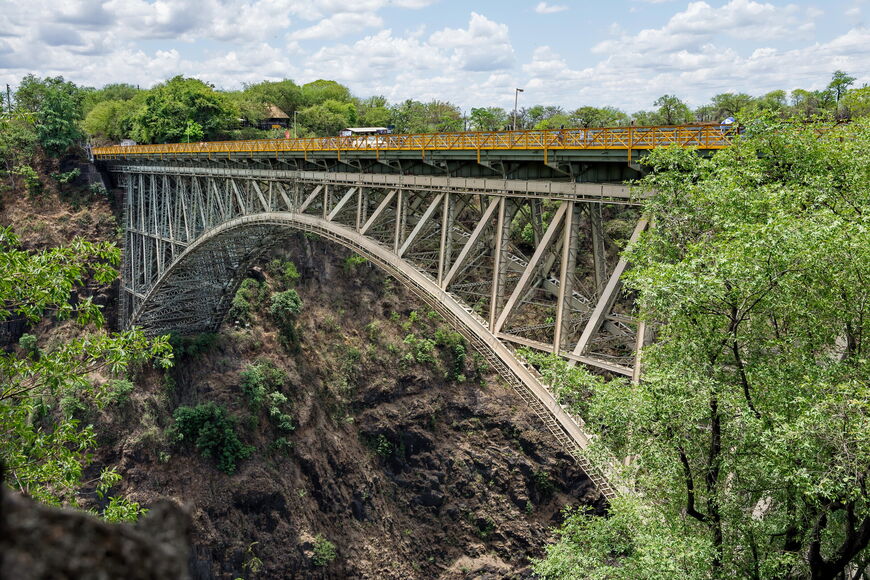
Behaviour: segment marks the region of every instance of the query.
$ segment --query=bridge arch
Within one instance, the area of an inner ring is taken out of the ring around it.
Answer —
[[[536,372],[518,360],[512,350],[491,333],[485,320],[434,281],[384,246],[349,227],[313,215],[277,211],[236,217],[206,230],[180,253],[162,272],[146,292],[130,317],[129,324],[153,332],[166,322],[167,316],[184,317],[189,327],[215,331],[227,313],[231,301],[249,266],[260,254],[292,233],[299,231],[314,234],[359,254],[399,281],[461,333],[535,412],[559,442],[576,460],[606,498],[615,497],[617,490],[603,470],[590,462],[586,455],[591,438],[560,405],[539,380]],[[190,303],[183,293],[196,288],[202,297],[202,286],[208,280],[217,281],[196,308],[178,312],[174,305],[180,300]],[[208,276],[202,275],[202,268],[210,268]]]

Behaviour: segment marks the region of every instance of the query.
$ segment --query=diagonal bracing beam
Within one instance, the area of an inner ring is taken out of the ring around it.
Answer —
[[[387,208],[392,200],[397,195],[397,190],[390,190],[370,217],[362,227],[359,233],[365,235]]]
[[[438,194],[425,211],[412,231],[399,249],[398,256],[402,257],[404,254],[411,246],[427,224],[438,207],[444,197],[444,194]]]
[[[332,210],[327,217],[327,221],[332,221],[341,211],[344,207],[357,191],[357,187],[352,187],[348,189],[348,190]]]
[[[493,214],[499,206],[500,198],[495,198],[490,203],[484,211],[484,212],[453,265],[442,281],[441,287],[446,290],[468,257],[473,248],[476,246],[482,234],[489,223]]]
[[[569,203],[562,203],[554,215],[549,226],[528,263],[518,283],[497,320],[493,332],[499,333],[511,312],[525,291],[533,276],[538,269],[541,259],[550,248],[551,243],[562,225]]]
[[[582,356],[591,339],[598,331],[606,316],[616,299],[621,285],[621,278],[628,264],[626,258],[620,258],[603,291],[590,318],[585,327],[577,344],[571,354],[577,356]],[[641,218],[637,224],[628,243],[633,244],[648,225],[647,218]],[[573,366],[574,362],[569,360],[569,365]]]

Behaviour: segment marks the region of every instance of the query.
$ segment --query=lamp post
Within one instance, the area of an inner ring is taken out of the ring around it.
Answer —
[[[517,88],[515,90],[515,104],[513,114],[513,130],[516,131],[517,119],[517,112],[518,94],[525,91],[523,90],[525,89]]]
[[[293,115],[293,117],[294,139],[298,138],[297,125],[297,118],[298,110],[294,110]]]

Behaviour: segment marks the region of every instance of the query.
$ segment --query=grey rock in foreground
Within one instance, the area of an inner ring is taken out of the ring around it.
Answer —
[[[158,502],[137,524],[111,524],[82,512],[45,506],[1,488],[2,508],[0,512],[0,578],[24,580],[55,578],[93,580],[122,578],[130,580],[188,578],[188,533],[191,518],[180,507],[168,501]]]

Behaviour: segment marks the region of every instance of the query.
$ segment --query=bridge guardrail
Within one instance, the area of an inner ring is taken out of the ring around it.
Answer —
[[[389,134],[363,137],[355,136],[341,136],[314,138],[245,140],[126,146],[94,147],[93,152],[96,159],[161,154],[209,155],[214,154],[299,152],[386,151],[403,151],[560,150],[643,150],[668,146],[693,147],[712,150],[725,148],[730,144],[735,131],[715,125],[682,125],[678,126],[639,126],[517,131],[408,134]]]

